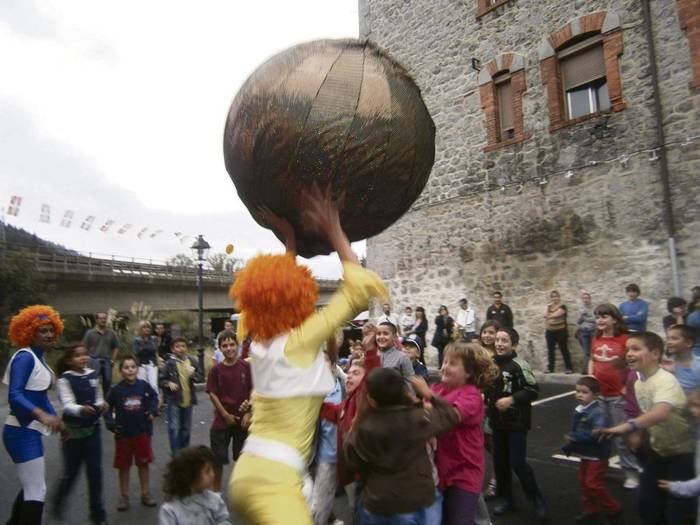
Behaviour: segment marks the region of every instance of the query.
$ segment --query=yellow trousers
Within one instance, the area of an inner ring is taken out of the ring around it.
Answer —
[[[248,454],[242,454],[236,464],[229,483],[229,501],[233,502],[234,512],[248,525],[313,525],[307,502],[302,492],[302,479],[296,470],[279,462]]]

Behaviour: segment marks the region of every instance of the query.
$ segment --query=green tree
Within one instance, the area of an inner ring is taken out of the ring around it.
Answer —
[[[207,262],[213,270],[221,272],[233,272],[242,268],[244,264],[243,259],[232,257],[224,253],[214,253],[207,258]]]
[[[166,261],[167,265],[178,267],[194,267],[195,263],[192,258],[185,254],[177,254]]]
[[[0,252],[0,371],[4,369],[10,354],[10,344],[6,337],[10,318],[20,309],[33,304],[46,304],[53,290],[46,282],[37,269],[35,261],[31,254],[27,252]]]

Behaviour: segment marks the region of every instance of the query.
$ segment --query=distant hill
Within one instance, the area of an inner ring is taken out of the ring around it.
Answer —
[[[4,241],[9,247],[22,247],[33,251],[37,251],[45,253],[54,253],[68,255],[78,255],[78,252],[67,248],[63,246],[43,239],[34,234],[0,221],[0,242]]]

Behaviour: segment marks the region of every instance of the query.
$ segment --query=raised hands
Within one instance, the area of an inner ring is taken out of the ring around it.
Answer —
[[[283,238],[287,252],[294,254],[296,253],[296,239],[293,227],[288,220],[275,214],[271,209],[266,206],[259,206],[256,210],[256,214],[259,221],[270,228],[276,233]]]
[[[336,251],[341,261],[352,262],[358,264],[358,259],[352,251],[349,241],[340,224],[339,209],[343,205],[344,195],[336,200],[333,199],[330,184],[322,187],[315,183],[311,188],[303,191],[303,200],[305,207],[303,214],[306,223],[310,230],[318,233],[326,238]]]

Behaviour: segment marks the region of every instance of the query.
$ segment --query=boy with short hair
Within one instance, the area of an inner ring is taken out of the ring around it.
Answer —
[[[419,359],[422,348],[419,342],[414,338],[409,336],[409,337],[402,338],[402,344],[404,351],[408,356],[411,362],[415,374],[423,378],[428,383],[429,377],[427,367]]]
[[[212,368],[209,373],[206,390],[214,407],[215,416],[210,429],[210,445],[215,458],[214,468],[215,478],[213,491],[220,492],[223,466],[229,463],[229,445],[234,462],[238,460],[247,435],[250,418],[250,399],[252,384],[250,365],[243,359],[239,359],[237,350],[238,346],[236,335],[231,331],[224,331],[218,335],[218,345],[224,356],[224,360]]]
[[[402,376],[407,385],[410,385],[409,379],[415,374],[409,357],[403,352],[396,349],[395,342],[397,335],[397,330],[396,326],[389,322],[383,322],[378,325],[376,329],[376,344],[378,348],[382,367],[396,369]]]
[[[162,390],[167,412],[167,424],[171,454],[174,455],[178,450],[189,446],[191,431],[191,421],[193,406],[197,403],[195,383],[203,381],[203,375],[196,360],[187,355],[187,341],[180,336],[171,341],[171,352],[167,357],[164,365],[159,374],[159,382]]]
[[[697,335],[695,329],[687,325],[672,325],[667,332],[667,348],[672,357],[672,367],[671,371],[679,382],[687,396],[691,391],[700,389],[700,357],[694,355],[692,351]]]
[[[348,463],[358,471],[364,483],[361,498],[360,523],[422,523],[424,509],[432,504],[435,498],[435,488],[430,461],[426,449],[426,443],[434,436],[448,431],[460,422],[461,417],[456,408],[434,395],[424,382],[418,380],[414,383],[420,394],[430,401],[430,409],[411,401],[401,375],[396,369],[380,368],[370,372],[366,379],[368,407],[359,414],[344,444],[345,453]]]
[[[634,283],[631,283],[626,286],[625,290],[628,300],[619,305],[619,310],[630,333],[641,332],[646,330],[649,306],[647,302],[639,298],[641,291],[638,285]]]
[[[574,518],[577,523],[598,523],[600,516],[598,510],[599,505],[610,520],[615,520],[622,512],[621,505],[605,490],[605,479],[610,453],[610,441],[600,441],[598,436],[593,433],[594,429],[607,427],[609,421],[606,411],[598,401],[600,386],[597,380],[591,376],[584,376],[577,381],[575,388],[575,396],[579,404],[575,409],[571,433],[565,436],[566,443],[562,448],[567,456],[573,453],[580,456],[579,471],[578,478],[582,495],[583,513]]]
[[[141,488],[141,504],[152,507],[157,505],[150,492],[149,464],[155,460],[151,445],[152,421],[158,410],[158,395],[148,382],[137,378],[138,366],[135,357],[125,357],[120,364],[120,370],[123,380],[111,388],[106,399],[109,407],[105,415],[107,429],[115,434],[115,447],[114,468],[118,469],[121,494],[117,507],[120,512],[129,508],[129,473],[132,463],[136,462]]]
[[[657,334],[649,332],[630,333],[626,346],[626,359],[630,368],[639,372],[641,377],[635,384],[635,393],[642,414],[614,427],[601,429],[600,434],[604,436],[624,435],[647,428],[650,444],[650,450],[645,451],[639,488],[638,509],[642,524],[655,525],[659,523],[692,523],[695,518],[695,501],[672,497],[658,487],[658,480],[669,479],[684,481],[694,478],[693,455],[695,444],[690,423],[684,415],[686,396],[674,375],[660,367],[664,346],[663,342]]]

